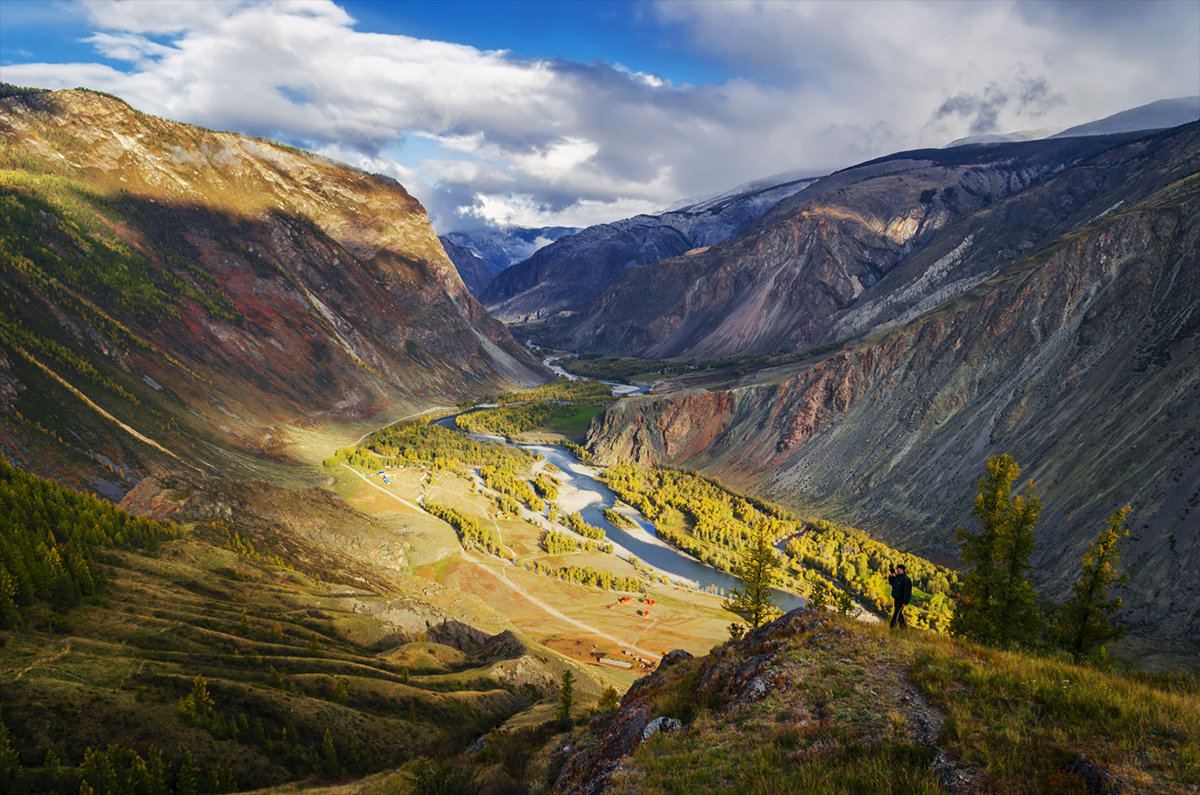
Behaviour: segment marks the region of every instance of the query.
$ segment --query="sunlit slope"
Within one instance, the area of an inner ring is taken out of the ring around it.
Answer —
[[[582,702],[595,697],[596,682],[564,659],[523,639],[506,620],[478,600],[406,574],[393,529],[352,510],[339,499],[317,489],[293,494],[267,484],[179,478],[145,479],[126,501],[128,508],[172,520],[172,525],[132,518],[104,501],[82,496],[5,467],[0,470],[0,492],[7,515],[47,544],[37,527],[39,516],[53,516],[55,535],[72,526],[96,541],[88,584],[72,600],[62,587],[17,597],[18,611],[0,610],[0,785],[18,792],[76,792],[83,780],[96,792],[139,792],[139,768],[168,791],[189,791],[186,775],[196,775],[201,792],[236,790],[309,778],[339,779],[396,767],[417,755],[439,757],[462,750],[480,734],[552,696],[563,671],[573,669]],[[13,557],[7,532],[0,556],[0,583],[54,569],[53,555]],[[77,546],[54,542],[73,572]]]
[[[993,650],[918,631],[901,634],[799,609],[698,659],[678,651],[626,693],[618,710],[599,716],[561,745],[551,761],[549,791],[557,793],[736,792],[907,792],[911,793],[1190,792],[1200,783],[1197,682],[1195,676],[1170,678],[1111,673],[1055,660]]]
[[[86,91],[30,92],[4,88],[0,102],[0,399],[5,404],[3,448],[11,457],[43,471],[67,473],[93,488],[119,496],[137,476],[163,464],[227,470],[226,449],[284,460],[291,427],[366,418],[383,409],[445,400],[510,383],[539,381],[541,369],[466,291],[431,228],[422,206],[393,181],[273,143],[179,124],[141,114],[114,98]]]

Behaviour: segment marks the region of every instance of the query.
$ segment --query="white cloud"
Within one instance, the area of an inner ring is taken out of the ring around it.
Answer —
[[[503,226],[513,225],[529,227],[565,226],[584,227],[655,211],[659,206],[639,199],[620,199],[603,201],[585,200],[574,203],[570,208],[562,211],[551,211],[530,196],[521,195],[477,194],[473,203],[457,208],[462,215],[482,220],[492,225]]]
[[[895,134],[891,146],[938,145],[967,133],[1013,131],[1030,127],[1069,126],[1164,97],[1200,94],[1200,3],[1164,0],[1136,3],[1104,2],[1031,2],[956,0],[925,2],[846,0],[839,2],[763,2],[756,0],[694,3],[683,0],[660,0],[655,6],[661,20],[684,26],[702,47],[718,54],[739,69],[781,87],[828,123],[846,130],[871,128],[882,120]],[[807,141],[821,124],[798,120]]]
[[[1166,96],[1200,93],[1200,6],[1194,3],[938,2],[658,2],[646,22],[683,36],[673,46],[698,48],[727,61],[741,77],[697,87],[614,64],[540,60],[453,43],[360,31],[345,11],[328,0],[199,2],[92,0],[80,6],[96,28],[88,40],[104,57],[129,65],[123,70],[96,63],[7,65],[2,69],[5,81],[56,88],[83,85],[120,95],[141,110],[176,119],[283,139],[396,178],[427,205],[440,232],[471,222],[579,225],[623,217],[785,170],[830,168],[917,145],[938,145],[972,132],[1066,126]]]

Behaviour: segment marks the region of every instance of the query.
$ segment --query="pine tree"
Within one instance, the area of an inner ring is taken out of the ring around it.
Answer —
[[[563,672],[559,696],[558,704],[555,716],[555,720],[560,726],[565,727],[570,725],[570,712],[573,705],[573,686],[574,678],[572,672],[568,670]]]
[[[1107,521],[1107,527],[1100,532],[1083,557],[1080,576],[1072,587],[1072,595],[1063,606],[1060,618],[1055,625],[1055,634],[1077,663],[1096,650],[1105,648],[1107,643],[1121,635],[1122,629],[1112,623],[1112,619],[1122,607],[1121,596],[1109,598],[1108,591],[1111,586],[1127,583],[1128,575],[1116,575],[1119,558],[1121,541],[1129,534],[1123,526],[1130,507],[1126,506],[1113,513]]]
[[[818,578],[813,583],[809,591],[808,603],[811,608],[819,611],[824,610],[828,602],[828,587],[824,579]]]
[[[321,765],[321,772],[328,777],[336,777],[342,773],[342,767],[338,757],[336,746],[334,742],[331,730],[327,728],[324,734],[320,755]]]
[[[765,524],[759,524],[755,529],[749,545],[742,551],[736,570],[741,583],[730,590],[723,606],[726,610],[740,614],[750,622],[752,628],[757,628],[781,611],[771,591],[771,587],[781,567],[771,543]]]
[[[981,478],[972,513],[981,527],[976,533],[959,527],[955,534],[961,545],[961,559],[970,570],[964,575],[950,628],[953,633],[991,644],[1005,645],[1033,641],[1040,629],[1042,620],[1033,589],[1027,578],[1030,568],[1029,557],[1034,548],[1033,530],[1040,514],[1040,500],[1034,495],[1031,483],[1028,494],[1014,497],[1011,489],[1021,471],[1012,456],[1006,454],[989,458],[986,475]]]
[[[1035,547],[1033,531],[1040,515],[1041,505],[1030,482],[1027,494],[1013,498],[1010,520],[1004,524],[998,537],[995,551],[999,588],[994,594],[994,615],[995,643],[1002,646],[1032,643],[1042,632],[1044,620],[1037,602],[1037,596],[1028,577],[1032,570],[1029,559]]]

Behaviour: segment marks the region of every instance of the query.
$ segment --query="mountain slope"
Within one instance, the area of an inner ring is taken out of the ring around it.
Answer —
[[[504,226],[497,228],[488,228],[479,230],[450,232],[442,238],[460,247],[470,250],[483,260],[492,273],[498,274],[511,266],[528,258],[541,248],[563,237],[579,232],[576,227],[534,227]]]
[[[368,417],[376,413],[544,379],[544,369],[469,295],[433,232],[422,207],[395,182],[282,146],[141,115],[116,98],[85,91],[30,92],[6,89],[0,99],[0,252],[0,398],[5,404],[2,451],[24,465],[118,497],[139,477],[161,465],[226,470],[237,463],[229,451],[285,459],[290,427]]]
[[[563,237],[501,273],[480,298],[490,311],[505,322],[520,322],[571,315],[582,309],[599,291],[630,268],[729,239],[780,200],[805,188],[812,180],[790,179],[782,183],[753,183],[741,193],[725,194],[684,208],[655,215],[645,215],[588,228],[576,234]]]
[[[439,238],[472,294],[478,298],[496,276],[515,263],[525,260],[539,249],[567,235],[573,234],[580,230],[570,227],[551,227],[537,228],[515,227],[503,227],[472,232],[453,232]]]
[[[988,456],[1008,451],[1039,485],[1045,505],[1035,559],[1037,577],[1047,596],[1062,598],[1086,547],[1113,509],[1133,504],[1125,563],[1131,574],[1124,615],[1144,634],[1184,639],[1200,637],[1200,591],[1191,573],[1200,558],[1200,259],[1200,124],[1112,149],[992,208],[991,217],[1011,219],[988,246],[1019,251],[1025,234],[1044,240],[1037,218],[1056,219],[1050,208],[1066,205],[1073,222],[1058,226],[1058,234],[956,297],[832,355],[762,374],[734,389],[622,401],[599,418],[589,432],[589,447],[602,462],[629,460],[700,468],[768,496],[870,529],[894,545],[940,557],[953,557],[952,528],[968,522],[969,496]]]
[[[17,626],[0,625],[0,668],[7,679],[0,697],[0,788],[7,792],[228,792],[317,777],[334,779],[392,769],[417,755],[437,756],[465,748],[481,734],[546,698],[538,710],[549,711],[562,671],[573,670],[581,698],[599,689],[588,672],[523,637],[515,627],[480,601],[405,572],[394,530],[321,489],[293,491],[258,482],[173,476],[144,479],[121,506],[176,522],[156,544],[141,538],[93,552],[99,590],[69,611],[60,601],[23,605]],[[11,471],[0,458],[2,505],[24,532],[36,533],[47,515],[54,516],[56,535],[72,525],[90,540],[126,515],[103,501],[90,502],[61,487],[30,488],[32,477]],[[0,558],[0,581],[13,566],[13,556]],[[201,786],[188,786],[182,768],[189,767]]]
[[[1023,251],[1046,243],[1072,222],[1087,197],[1068,196],[1062,204],[1042,203],[1018,224],[988,208],[1073,164],[1130,140],[1118,137],[960,147],[902,153],[837,172],[781,203],[730,241],[627,272],[594,300],[554,341],[567,348],[628,356],[714,358],[808,348],[872,332],[908,310],[937,304],[1000,269]]]

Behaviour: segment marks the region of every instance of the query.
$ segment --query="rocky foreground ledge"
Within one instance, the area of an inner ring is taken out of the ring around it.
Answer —
[[[1074,666],[1063,661],[975,647],[947,637],[919,631],[891,632],[885,627],[862,627],[829,613],[800,608],[697,659],[682,650],[668,653],[654,672],[634,683],[615,710],[600,714],[558,745],[550,760],[545,786],[554,793],[649,792],[889,792],[1071,791],[1092,793],[1182,791],[1200,774],[1185,750],[1199,732],[1191,722],[1200,717],[1194,682],[1148,683],[1141,678]],[[1170,739],[1147,749],[1145,732]]]

